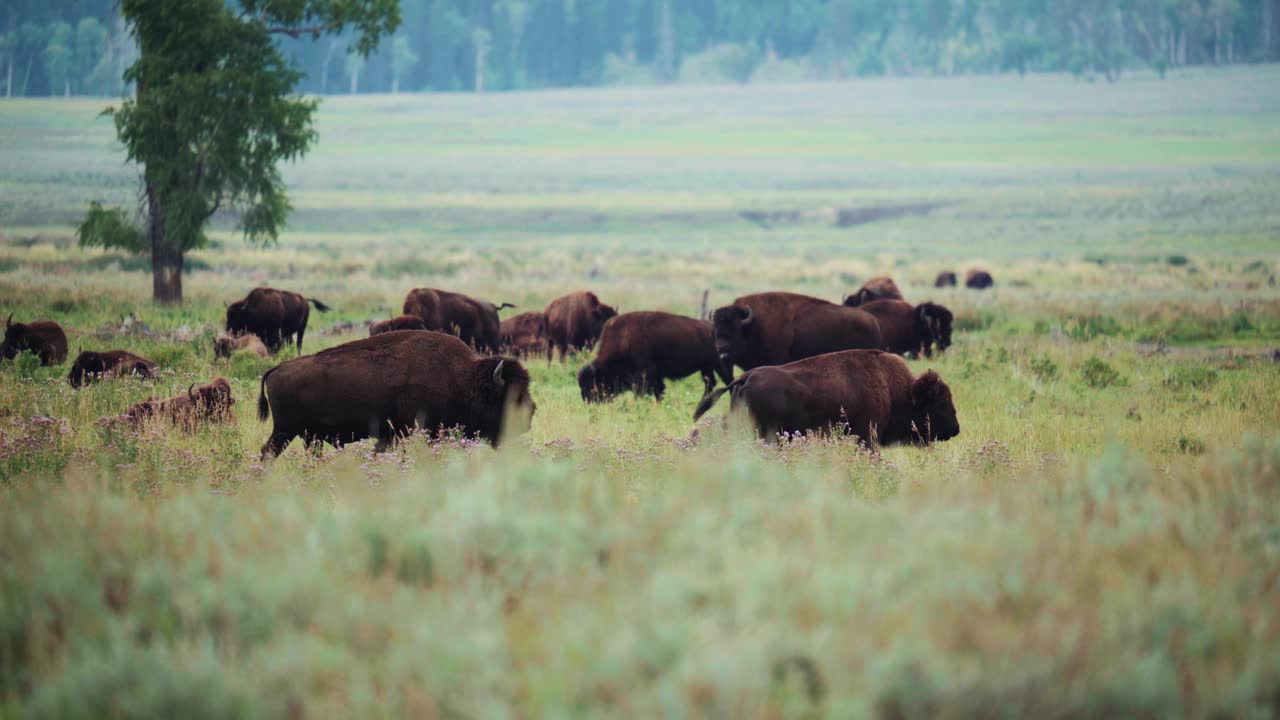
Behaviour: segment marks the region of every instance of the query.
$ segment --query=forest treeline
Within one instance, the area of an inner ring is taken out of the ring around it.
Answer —
[[[1280,61],[1280,0],[401,0],[402,27],[368,59],[349,52],[346,38],[280,40],[305,75],[300,90],[317,93],[477,90],[499,90],[561,86],[813,80],[855,76],[1061,71],[1113,80],[1128,69],[1148,67],[1161,72],[1180,66]],[[6,96],[111,95],[123,92],[122,72],[138,56],[136,47],[112,0],[7,0],[0,12],[0,84]]]

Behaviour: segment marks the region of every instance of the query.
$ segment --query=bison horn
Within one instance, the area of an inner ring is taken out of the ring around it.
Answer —
[[[741,324],[746,325],[750,324],[754,318],[754,313],[750,307],[745,307],[745,314],[742,320]]]
[[[189,387],[187,393],[189,398],[194,404],[195,398],[192,392],[194,386],[193,382]]]
[[[10,328],[12,323],[11,322],[13,314],[11,311],[6,321],[6,331]]]
[[[500,360],[496,366],[493,375],[493,382],[500,387],[504,387],[505,382],[502,376],[502,369],[506,360]]]

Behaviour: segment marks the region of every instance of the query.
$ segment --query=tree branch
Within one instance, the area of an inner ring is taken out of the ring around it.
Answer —
[[[309,26],[296,27],[282,26],[273,26],[269,25],[265,26],[267,32],[273,34],[281,34],[296,38],[306,34],[317,34],[341,27],[343,23],[335,21],[332,22]]]

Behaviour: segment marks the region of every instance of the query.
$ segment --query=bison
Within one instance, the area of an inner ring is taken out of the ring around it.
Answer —
[[[258,412],[260,420],[274,415],[274,427],[261,452],[264,459],[276,456],[296,437],[302,436],[309,446],[324,441],[335,446],[365,438],[377,438],[379,451],[417,427],[434,433],[459,426],[467,436],[479,436],[496,446],[505,435],[527,431],[536,407],[529,393],[529,376],[517,359],[479,356],[456,336],[424,331],[394,331],[348,343],[278,365],[267,372],[261,379]]]
[[[527,312],[500,321],[499,342],[503,351],[522,357],[545,352],[549,353],[546,314],[542,312]]]
[[[548,363],[551,359],[551,350],[558,350],[562,362],[570,349],[591,349],[600,336],[606,322],[618,314],[614,308],[601,302],[593,292],[584,291],[570,294],[553,300],[545,310],[549,346]]]
[[[496,352],[499,346],[499,321],[498,313],[501,309],[517,307],[505,302],[499,305],[458,293],[428,288],[418,288],[408,292],[403,307],[403,314],[421,317],[427,329],[456,335],[465,343],[483,352]]]
[[[256,335],[247,334],[238,336],[222,335],[216,338],[214,343],[215,359],[222,358],[229,358],[236,352],[243,351],[261,358],[267,358],[270,354],[268,349]]]
[[[934,283],[934,288],[955,287],[957,284],[957,277],[955,273],[951,271],[942,271],[937,274]]]
[[[426,330],[428,329],[422,319],[415,315],[402,315],[387,320],[375,321],[369,325],[369,337],[389,332],[404,330]]]
[[[296,338],[296,349],[300,354],[309,317],[311,303],[319,312],[327,312],[330,308],[315,298],[306,298],[299,293],[271,288],[260,287],[251,290],[245,298],[230,304],[227,308],[225,330],[232,335],[252,334],[257,336],[273,354]]]
[[[915,306],[900,300],[878,300],[859,306],[862,310],[874,316],[879,324],[882,340],[881,349],[897,354],[920,353],[925,357],[931,357],[933,345],[937,345],[939,351],[945,351],[951,344],[953,314],[948,309],[940,305],[928,302]]]
[[[641,395],[650,392],[660,401],[665,391],[664,379],[679,379],[700,371],[705,386],[704,397],[714,388],[717,374],[727,383],[732,379],[728,368],[720,362],[716,353],[711,324],[706,321],[663,312],[646,311],[625,313],[614,317],[606,323],[600,339],[596,358],[580,370],[578,380],[583,400],[589,402],[608,399],[629,389]]]
[[[971,289],[986,289],[992,287],[994,283],[991,274],[984,270],[975,268],[968,271],[966,275],[965,286]]]
[[[731,393],[731,412],[746,408],[758,434],[771,442],[779,433],[824,432],[840,427],[869,445],[903,443],[925,444],[935,440],[944,441],[959,435],[960,429],[949,386],[932,370],[914,378],[902,358],[876,350],[850,350],[816,356],[780,366],[761,367],[748,371],[731,384],[704,397],[694,413],[695,421],[708,411],[725,392]]]
[[[133,405],[122,416],[133,425],[139,425],[151,418],[163,418],[178,427],[189,432],[194,431],[200,424],[234,422],[234,415],[232,408],[234,401],[229,383],[225,378],[220,377],[201,387],[190,386],[185,394],[166,399],[152,399]]]
[[[765,365],[779,365],[820,354],[849,349],[878,349],[881,345],[881,334],[878,322],[874,317],[858,308],[844,307],[818,298],[786,292],[771,292],[739,297],[731,305],[719,308],[713,314],[716,351],[729,372],[734,364],[746,370]]]
[[[856,293],[845,297],[843,304],[850,307],[856,307],[868,302],[883,299],[895,299],[902,300],[903,296],[893,280],[887,276],[880,276],[867,281]]]
[[[79,354],[74,362],[67,380],[73,388],[80,388],[101,379],[134,375],[144,379],[154,379],[156,367],[151,361],[123,350],[113,350],[104,352],[84,351]]]
[[[0,359],[12,359],[22,352],[29,350],[39,357],[41,364],[45,366],[60,365],[66,361],[68,350],[67,338],[60,325],[52,321],[39,321],[13,324],[11,312],[6,321],[4,338],[0,346]]]

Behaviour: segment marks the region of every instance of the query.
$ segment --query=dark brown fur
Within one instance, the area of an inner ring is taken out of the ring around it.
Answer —
[[[229,383],[225,378],[220,377],[198,388],[189,387],[187,393],[166,399],[151,399],[132,406],[123,414],[131,424],[138,425],[153,417],[163,418],[184,431],[193,432],[202,424],[234,422],[234,401]]]
[[[73,388],[80,388],[102,379],[135,375],[144,379],[154,379],[156,366],[151,361],[123,350],[113,350],[104,352],[84,351],[79,354],[74,362],[67,380]]]
[[[694,415],[695,422],[726,392],[731,392],[731,412],[747,409],[758,433],[770,441],[782,432],[828,431],[840,426],[869,444],[922,443],[953,438],[959,434],[959,426],[949,387],[931,370],[915,379],[901,357],[875,350],[853,350],[822,355],[776,367],[761,367],[748,371],[728,387],[717,390],[703,399]]]
[[[717,373],[727,384],[732,378],[717,356],[709,322],[663,312],[631,312],[616,316],[606,323],[598,345],[596,358],[580,370],[578,378],[581,393],[584,401],[604,400],[629,389],[642,394],[650,391],[660,401],[665,391],[664,379],[679,379],[697,372],[701,374],[707,394],[714,388]]]
[[[993,279],[990,273],[984,270],[975,268],[968,271],[966,275],[965,286],[971,289],[984,289],[992,287],[994,283]]]
[[[227,309],[225,328],[231,335],[256,334],[273,354],[296,337],[296,349],[300,355],[310,312],[310,304],[314,304],[316,309],[322,312],[328,311],[329,307],[314,298],[306,298],[299,293],[271,288],[261,287],[251,290],[245,298],[230,304]]]
[[[877,320],[860,309],[841,306],[818,298],[786,292],[771,292],[739,297],[731,305],[717,309],[713,315],[716,350],[723,363],[748,369],[768,365],[778,365],[821,354],[849,349],[875,349],[881,347],[881,335]]]
[[[0,359],[12,359],[22,352],[29,350],[38,356],[42,365],[46,366],[59,365],[66,361],[68,350],[67,337],[58,323],[51,321],[37,321],[29,323],[12,323],[12,312],[6,320],[4,338],[0,346]]]
[[[378,437],[380,450],[418,426],[433,433],[458,426],[469,436],[478,436],[496,445],[504,434],[525,432],[536,408],[530,395],[528,374],[515,358],[480,357],[456,337],[437,332],[395,331],[348,343],[278,365],[262,377],[258,408],[260,420],[274,415],[274,428],[262,451],[264,459],[279,454],[295,437],[302,436],[309,444],[321,441],[336,445],[370,437]],[[507,427],[507,410],[514,425]]]
[[[951,345],[953,315],[943,306],[928,302],[915,306],[900,300],[878,300],[859,306],[862,310],[874,316],[879,323],[882,340],[881,349],[897,354],[918,353],[931,358],[934,344],[942,352]]]
[[[843,302],[844,306],[856,307],[869,302],[882,299],[895,299],[902,300],[903,296],[893,280],[887,276],[880,276],[869,280],[856,292],[846,297]]]
[[[421,317],[427,329],[455,335],[465,343],[482,352],[495,353],[499,346],[499,309],[516,306],[506,303],[499,305],[458,293],[430,288],[420,288],[409,291],[404,302],[403,314]]]
[[[549,353],[546,314],[541,312],[528,312],[501,320],[499,331],[499,342],[503,352],[507,352],[520,357],[543,353]]]
[[[426,330],[428,329],[422,319],[415,315],[402,315],[391,319],[373,322],[369,327],[369,335],[370,337],[388,332],[404,330]]]
[[[957,277],[955,273],[951,271],[943,271],[938,273],[935,279],[934,288],[953,287],[957,286]]]
[[[562,361],[570,350],[589,349],[594,346],[608,320],[617,315],[616,309],[600,302],[595,293],[584,291],[570,294],[553,300],[545,309],[549,345],[552,350],[558,350]]]

